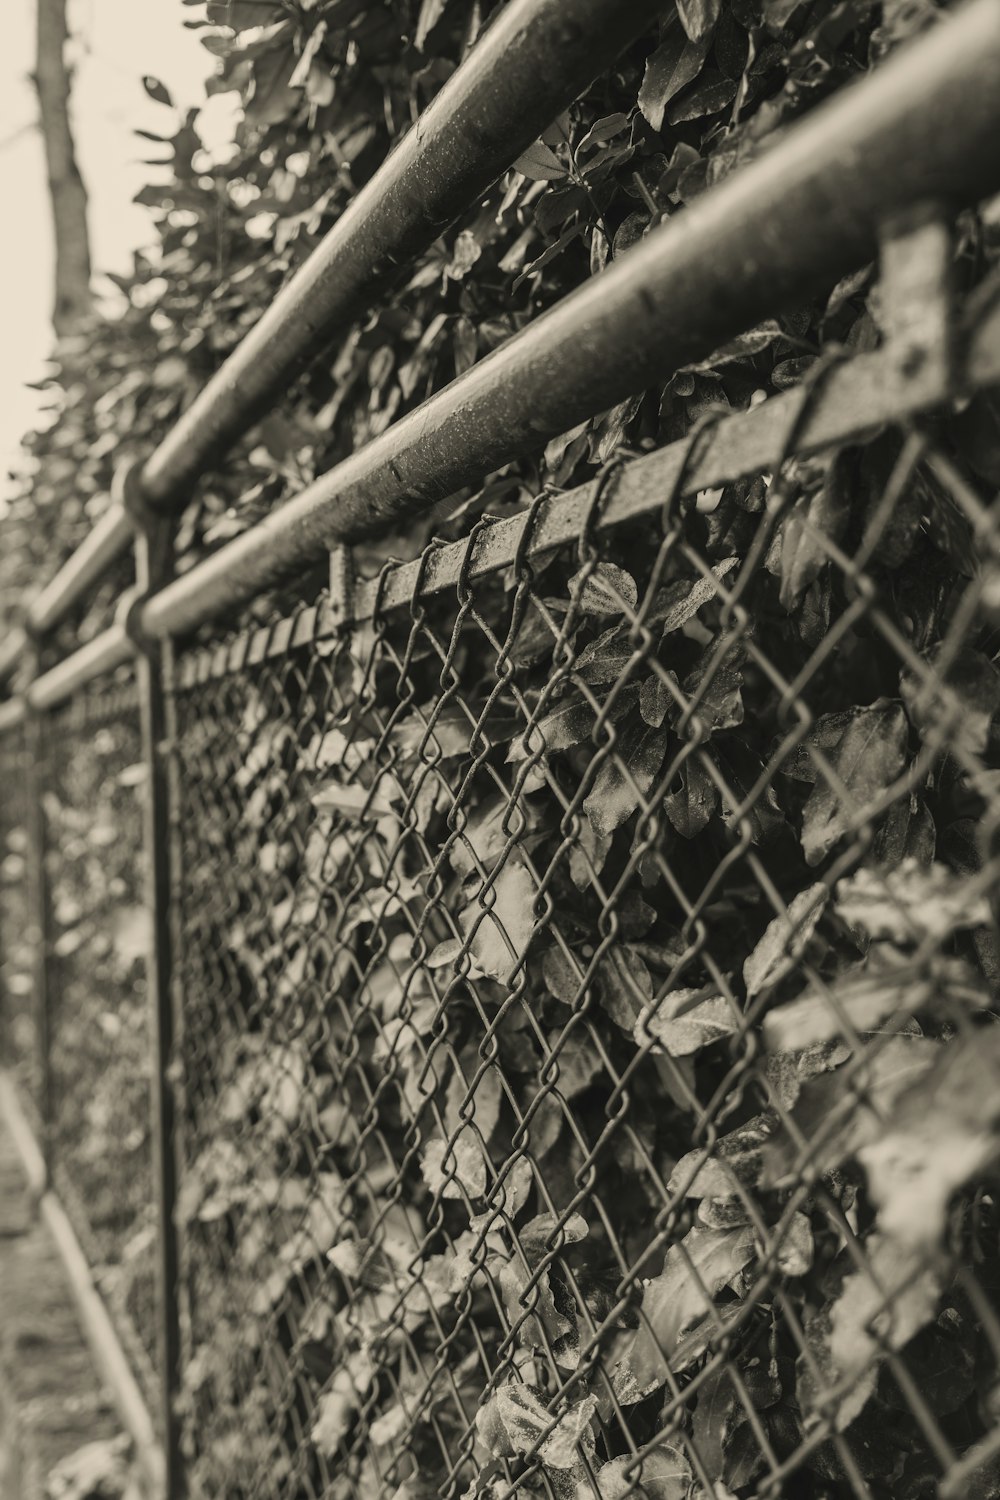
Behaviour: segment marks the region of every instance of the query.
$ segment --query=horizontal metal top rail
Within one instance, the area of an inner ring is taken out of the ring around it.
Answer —
[[[161,638],[182,635],[316,561],[329,546],[386,530],[518,455],[535,451],[554,435],[718,347],[763,318],[818,291],[872,256],[884,221],[917,201],[934,198],[958,208],[1000,187],[1000,2],[974,1],[900,52],[875,74],[850,87],[779,137],[758,159],[710,191],[519,335],[260,523],[148,599],[137,621],[145,635]],[[117,626],[37,683],[30,700],[37,708],[64,697],[70,686],[128,658],[131,647],[123,627]]]
[[[68,609],[98,581],[109,566],[126,550],[133,537],[133,522],[120,505],[112,504],[95,525],[83,543],[79,546],[53,580],[31,602],[27,611],[28,624],[33,631],[39,633],[52,629],[65,615]]]
[[[193,483],[263,414],[288,385],[334,338],[358,319],[454,219],[474,203],[560,113],[662,10],[658,0],[510,0],[439,94],[145,463],[137,488],[154,509],[177,513],[187,503]],[[28,621],[34,631],[51,630],[131,541],[132,523],[120,503],[113,504],[92,534],[28,608]],[[0,647],[0,681],[11,675],[26,643],[12,634]]]
[[[142,494],[155,509],[179,510],[194,479],[257,419],[336,332],[347,328],[461,212],[477,199],[610,62],[663,10],[658,0],[511,0],[460,67],[321,243],[147,461],[142,473]]]
[[[756,160],[696,200],[622,258],[373,441],[149,600],[142,612],[143,629],[156,637],[183,634],[312,563],[331,545],[382,533],[518,456],[537,451],[551,438],[713,350],[767,316],[818,292],[872,256],[885,220],[920,199],[937,198],[960,207],[1000,187],[1000,2],[975,1],[902,51],[877,73],[849,87],[790,129]]]

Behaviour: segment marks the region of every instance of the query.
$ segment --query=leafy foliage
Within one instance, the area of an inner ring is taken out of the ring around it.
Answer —
[[[859,1472],[873,1495],[921,1500],[936,1471],[894,1362],[899,1355],[950,1442],[964,1452],[991,1426],[995,1352],[954,1272],[956,1247],[995,1286],[996,1056],[990,1009],[999,973],[976,830],[993,799],[997,678],[989,622],[968,625],[957,661],[950,635],[978,560],[972,527],[927,464],[888,517],[878,507],[901,444],[894,433],[728,487],[680,511],[681,542],[623,526],[595,557],[549,555],[531,576],[493,579],[457,610],[453,600],[180,695],[184,862],[184,1227],[190,1331],[183,1405],[194,1490],[231,1495],[306,1492],[428,1500],[433,1493],[686,1500],[751,1494],[767,1469],[760,1432],[780,1462],[801,1451],[803,1493],[847,1496]],[[932,5],[818,0],[684,0],[547,132],[300,384],[192,499],[179,534],[182,567],[243,528],[443,385],[763,148],[768,136],[934,17]],[[195,118],[164,127],[165,177],[145,190],[160,242],[118,286],[124,302],[54,372],[57,422],[30,440],[24,490],[5,523],[4,582],[22,586],[100,510],[114,461],[153,445],[454,69],[494,9],[470,0],[221,0],[190,11],[219,67],[212,88],[238,90],[245,110],[232,158],[213,163],[200,151]],[[863,353],[881,336],[869,269],[490,478],[481,492],[451,497],[433,521],[444,537],[592,473],[625,445],[656,445],[684,435],[710,407],[738,409],[799,382],[831,343]],[[903,662],[854,599],[830,548],[864,553],[877,596],[911,651]],[[970,281],[996,253],[996,230],[970,216],[960,225],[958,279]],[[418,553],[430,526],[422,521],[358,556]],[[807,717],[788,719],[772,674],[807,681]],[[962,448],[968,482],[992,478],[987,442]],[[924,680],[940,661],[954,666],[946,695]],[[738,578],[746,628],[724,605]],[[949,445],[963,430],[943,413],[936,436]]]

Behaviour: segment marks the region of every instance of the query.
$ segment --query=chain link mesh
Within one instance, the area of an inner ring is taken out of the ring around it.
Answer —
[[[135,684],[101,683],[42,720],[40,779],[47,845],[46,868],[53,931],[48,964],[49,1059],[52,1112],[50,1134],[54,1185],[72,1221],[150,1405],[156,1412],[156,1238],[150,1129],[150,1041],[144,972],[152,934],[143,891],[142,804],[145,782]]]
[[[529,565],[526,543],[506,570],[432,599],[417,585],[409,611],[385,611],[343,635],[306,641],[288,621],[223,653],[182,654],[175,668],[180,1044],[173,1071],[181,1099],[185,1442],[193,1494],[391,1500],[625,1497],[994,1495],[1000,1482],[996,1211],[997,953],[997,526],[994,512],[930,437],[907,429],[683,500],[681,481],[656,516],[603,533],[595,524],[617,477],[607,470],[576,543]]]

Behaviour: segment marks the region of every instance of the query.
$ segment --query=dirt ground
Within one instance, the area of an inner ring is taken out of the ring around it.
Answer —
[[[87,1444],[115,1442],[121,1428],[95,1373],[56,1250],[32,1200],[15,1147],[0,1122],[0,1500],[39,1500],[48,1493],[79,1499],[109,1493],[102,1488],[67,1482],[70,1470],[80,1467],[70,1457]]]

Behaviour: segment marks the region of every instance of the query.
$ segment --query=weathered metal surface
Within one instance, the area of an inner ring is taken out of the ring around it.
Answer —
[[[26,707],[23,698],[17,698],[0,704],[0,735],[10,732],[19,727],[24,721],[26,713]]]
[[[177,510],[186,503],[190,485],[242,432],[246,431],[303,368],[370,305],[445,228],[497,179],[557,116],[663,9],[654,0],[512,0],[485,33],[476,47],[316,250],[148,460],[142,474],[143,493],[153,506]]]
[[[623,466],[594,525],[599,531],[657,511],[687,464],[679,497],[718,487],[749,474],[773,468],[782,459],[790,426],[798,419],[798,393],[792,390],[707,428],[691,453],[686,438]],[[531,559],[575,538],[594,497],[594,482],[542,501],[532,522],[527,512],[499,520],[477,534],[471,545],[465,539],[438,547],[425,559],[397,565],[380,580],[368,580],[352,589],[349,622],[361,623],[376,611],[409,606],[416,595],[429,596],[455,586],[465,563],[467,577],[473,581],[514,563],[526,528],[532,528],[524,553]],[[898,361],[894,351],[858,357],[832,369],[803,419],[795,444],[796,453],[809,454],[862,436],[884,424],[916,413],[934,401],[925,383],[902,388],[893,377]],[[184,685],[233,671],[333,633],[344,620],[341,612],[324,604],[306,610],[277,625],[256,628],[210,651],[189,653],[182,666]],[[1000,339],[993,339],[990,354],[976,343],[969,352],[969,370],[975,369],[981,385],[1000,379]],[[156,621],[156,607],[151,605],[148,614]]]
[[[552,437],[712,350],[782,307],[819,291],[873,254],[881,224],[913,202],[941,196],[954,205],[970,201],[1000,185],[1000,9],[995,0],[978,0],[910,46],[879,71],[817,109],[754,162],[700,198],[602,274],[258,525],[170,586],[146,609],[145,627],[157,635],[182,633],[287,577],[337,543],[380,534],[517,456],[537,450]]]
[[[177,1111],[170,1071],[175,1035],[173,984],[171,775],[167,749],[171,736],[165,674],[170,645],[139,640],[136,667],[146,791],[144,801],[145,899],[151,918],[151,946],[146,957],[146,978],[152,1048],[150,1098],[157,1219],[158,1336],[165,1500],[181,1500],[184,1490],[178,1405],[182,1382],[182,1361],[179,1310],[179,1253],[176,1214],[177,1186]],[[145,527],[136,539],[136,582],[143,593],[163,586],[173,574],[172,522],[160,519]]]
[[[63,701],[95,678],[109,673],[132,659],[134,652],[133,644],[122,625],[116,623],[49,671],[41,675],[30,685],[26,696],[30,708],[39,711],[51,708]]]
[[[83,542],[49,583],[32,601],[28,608],[27,617],[30,628],[37,634],[51,631],[103,575],[110,565],[128,549],[133,537],[132,522],[122,507],[113,504],[103,515]]]

